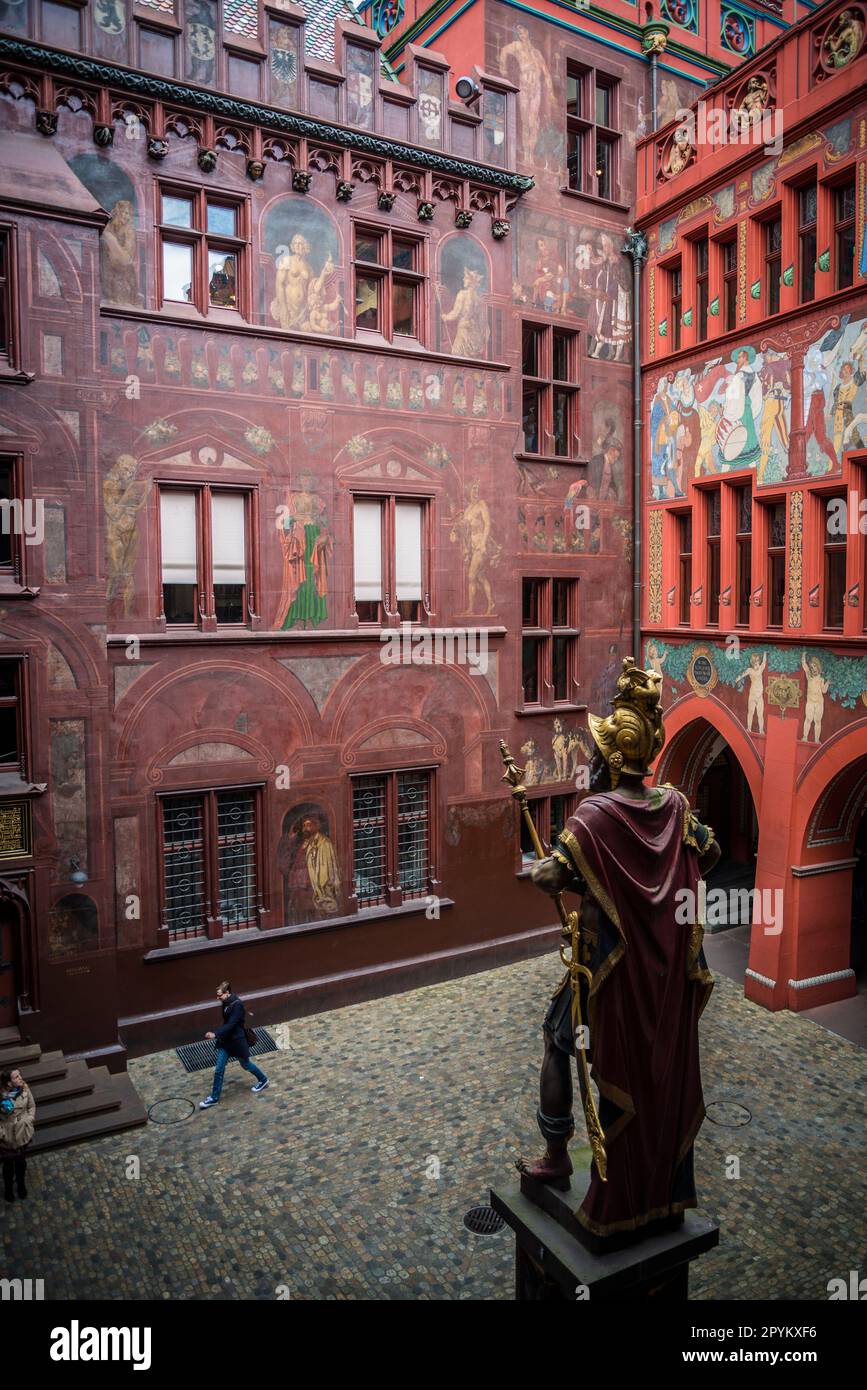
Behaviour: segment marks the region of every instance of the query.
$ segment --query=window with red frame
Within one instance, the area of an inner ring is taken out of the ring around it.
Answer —
[[[198,626],[209,620],[221,625],[245,625],[253,605],[249,569],[249,543],[252,497],[251,492],[206,486],[159,486],[162,611],[167,625]]]
[[[22,662],[18,659],[0,659],[0,774],[13,773],[22,778],[27,775],[26,737],[26,722],[24,717],[22,679]]]
[[[17,326],[15,310],[13,270],[13,234],[11,228],[0,228],[0,368],[16,368],[18,361]]]
[[[523,453],[573,458],[577,452],[579,391],[578,382],[578,336],[575,332],[524,321],[522,328],[522,409]]]
[[[29,521],[24,509],[21,482],[21,457],[10,455],[0,455],[0,579],[4,578],[20,585],[24,582],[24,566],[27,549],[23,526]]]
[[[766,505],[768,534],[767,557],[767,590],[766,607],[769,627],[782,628],[786,588],[786,505],[782,501]]]
[[[678,261],[670,266],[667,271],[669,292],[670,320],[670,338],[672,350],[676,351],[681,347],[682,329],[682,263]]]
[[[679,622],[683,625],[689,625],[691,616],[692,572],[692,513],[688,512],[676,515],[677,530],[678,558]]]
[[[572,703],[578,676],[578,641],[580,633],[577,621],[578,581],[573,579],[524,577],[522,581],[522,692],[524,705]]]
[[[823,541],[824,579],[823,591],[824,597],[824,627],[833,630],[843,630],[846,593],[846,569],[847,539],[845,525],[840,525],[839,518],[846,516],[847,501],[845,492],[825,499]]]
[[[725,331],[734,330],[737,322],[737,289],[738,275],[737,254],[737,240],[733,238],[721,244],[722,272],[723,327]]]
[[[567,187],[607,200],[614,199],[618,184],[621,137],[619,103],[619,82],[608,75],[593,69],[569,65],[567,72]]]
[[[529,805],[530,813],[538,836],[545,848],[554,847],[569,817],[574,814],[577,804],[577,796],[573,794],[558,794],[546,796],[536,796],[531,794]],[[522,868],[529,869],[537,858],[529,830],[522,815],[520,819],[520,845]]]
[[[258,925],[257,901],[259,821],[258,790],[248,788],[234,788],[160,797],[160,837],[162,861],[162,926],[169,931],[170,942],[251,928]]]
[[[856,190],[854,177],[833,189],[835,276],[835,289],[847,288],[853,284],[855,267],[856,221]]]
[[[203,315],[215,310],[245,311],[248,273],[247,202],[201,189],[195,190],[163,185],[159,190],[159,218],[158,229],[162,305],[193,304]]]
[[[782,218],[777,216],[763,223],[762,228],[764,243],[765,295],[766,310],[769,315],[779,313],[782,269]]]
[[[425,897],[430,891],[432,875],[432,775],[429,769],[398,771],[352,777],[353,870],[355,895],[360,909],[383,905],[392,906]]]
[[[810,302],[815,296],[815,278],[816,272],[818,189],[815,181],[797,190],[799,265],[799,302]]]
[[[694,249],[696,269],[696,335],[697,341],[703,341],[707,338],[708,332],[709,284],[709,237],[705,236],[694,243]]]
[[[718,626],[720,611],[721,566],[721,489],[717,487],[707,492],[706,500],[707,594],[707,624]]]
[[[424,244],[421,239],[387,229],[378,229],[355,225],[354,230],[354,291],[356,331],[374,333],[390,341],[398,341],[402,338],[423,341],[424,284]]]
[[[429,499],[395,497],[372,497],[357,495],[353,501],[353,543],[355,611],[361,623],[381,623],[390,618],[416,623],[430,607],[428,549]]]
[[[736,519],[736,619],[738,626],[749,626],[752,583],[752,487],[748,484],[736,489],[735,505]]]

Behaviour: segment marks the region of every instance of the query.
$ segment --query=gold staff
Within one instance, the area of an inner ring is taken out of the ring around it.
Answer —
[[[580,997],[580,978],[582,974],[592,985],[592,971],[580,963],[580,911],[567,912],[561,892],[553,896],[562,926],[562,939],[560,945],[560,956],[569,973],[572,992],[572,1023],[586,1125],[594,1160],[602,1182],[607,1180],[607,1159],[604,1143],[604,1136],[590,1083],[590,1073],[583,1041],[584,1035]],[[525,787],[523,783],[524,770],[518,768],[504,741],[500,739],[500,750],[506,771],[502,780],[511,785],[513,797],[518,803],[535,852],[538,859],[546,857],[545,852],[530,811]],[[568,941],[570,952],[567,957],[566,946]]]

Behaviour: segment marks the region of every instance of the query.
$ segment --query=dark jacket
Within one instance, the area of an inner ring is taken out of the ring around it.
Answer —
[[[230,1056],[245,1060],[249,1057],[249,1047],[244,1030],[245,1008],[238,995],[232,994],[222,1003],[223,1024],[215,1033],[215,1045],[224,1049]]]

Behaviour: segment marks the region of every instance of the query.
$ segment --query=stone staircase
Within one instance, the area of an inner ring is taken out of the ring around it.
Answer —
[[[69,1060],[60,1052],[43,1053],[39,1045],[22,1043],[18,1028],[0,1029],[0,1071],[19,1069],[32,1091],[36,1104],[36,1129],[28,1153],[35,1153],[141,1126],[147,1123],[147,1113],[127,1073],[112,1073],[104,1066],[90,1068],[83,1060]]]

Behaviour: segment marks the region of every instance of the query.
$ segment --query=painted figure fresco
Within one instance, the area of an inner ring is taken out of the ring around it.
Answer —
[[[791,389],[788,360],[775,353],[759,354],[750,344],[733,348],[728,361],[719,358],[704,365],[700,373],[686,367],[660,380],[650,406],[650,448],[653,496],[659,498],[684,496],[688,478],[755,467],[760,481],[780,481],[788,459]]]
[[[660,652],[657,644],[651,641],[647,647],[648,668],[652,670],[658,677],[658,686],[660,694],[660,705],[663,705],[664,680],[663,669],[667,656],[667,652]]]
[[[579,236],[575,259],[579,287],[590,292],[591,311],[589,316],[587,352],[589,356],[601,360],[623,360],[627,356],[632,333],[631,310],[631,290],[629,269],[620,247],[621,238],[610,232],[583,230]]]
[[[98,912],[95,904],[89,896],[75,893],[64,896],[51,909],[48,915],[49,939],[49,954],[52,959],[72,957],[97,950],[99,945],[98,934]]]
[[[273,624],[274,629],[288,630],[298,624],[305,628],[315,628],[327,619],[328,576],[333,548],[323,501],[315,490],[315,478],[310,472],[300,474],[298,490],[288,493],[286,504],[278,509],[277,530],[283,557],[283,578],[280,600]]]
[[[101,297],[107,304],[140,305],[138,250],[136,231],[137,205],[133,184],[117,163],[94,153],[86,153],[68,161],[76,175],[111,217],[100,238]]]
[[[444,348],[457,356],[487,358],[489,351],[489,322],[487,293],[489,286],[489,275],[486,257],[478,243],[470,237],[453,237],[448,240],[442,251],[440,270],[442,283],[435,286]]]
[[[185,8],[186,56],[186,70],[188,78],[199,83],[209,83],[213,81],[215,70],[216,42],[216,8],[214,0],[187,0]]]
[[[744,650],[718,644],[700,643],[667,644],[657,636],[646,647],[649,655],[652,644],[678,697],[691,689],[700,693],[713,689],[716,696],[743,720],[748,732],[765,733],[765,704],[776,705],[771,682],[776,677],[785,677],[798,694],[796,702],[785,707],[799,710],[803,699],[804,709],[801,739],[815,744],[837,732],[846,723],[846,710],[863,712],[867,699],[867,656],[852,657],[830,650],[804,652],[792,647],[763,647]],[[701,680],[692,665],[698,656],[701,660]],[[742,692],[747,689],[747,707],[743,713]]]
[[[808,348],[804,364],[804,408],[806,432],[806,457],[808,470],[815,475],[836,469],[846,450],[864,447],[867,437],[867,319],[854,319],[844,315],[839,327],[823,335],[822,339]]]
[[[284,819],[276,856],[277,868],[283,883],[283,916],[285,925],[295,925],[335,915],[339,911],[341,882],[339,865],[333,841],[329,834],[329,819],[321,807],[312,803],[303,803],[289,811]]]
[[[373,124],[375,87],[374,66],[374,52],[352,44],[347,50],[346,107],[346,118],[352,124],[369,127]]]
[[[791,440],[792,363],[788,355],[769,348],[760,353],[749,343],[734,348],[728,361],[718,357],[702,366],[682,368],[659,380],[650,407],[650,451],[653,497],[660,499],[683,496],[688,478],[755,467],[757,484],[779,483],[785,476]],[[802,373],[804,442],[807,470],[813,477],[839,471],[844,452],[867,444],[867,319],[843,316],[839,325],[806,347],[802,365],[793,369]]]
[[[476,614],[479,591],[485,605],[482,611],[486,616],[494,613],[494,601],[489,572],[497,564],[502,548],[492,537],[490,511],[487,503],[480,496],[479,482],[475,481],[470,486],[467,506],[454,519],[450,533],[450,540],[461,544],[467,575],[468,597],[468,612]]]
[[[501,73],[520,87],[519,124],[520,158],[523,166],[560,170],[564,141],[561,117],[548,66],[544,54],[532,43],[527,26],[518,23],[515,30],[515,38],[499,50],[498,60]]]
[[[107,584],[107,600],[109,604],[119,600],[125,617],[131,613],[135,589],[134,574],[139,545],[138,515],[146,499],[148,485],[137,478],[137,461],[132,455],[120,455],[103,481],[103,502],[106,532]]]
[[[757,725],[757,733],[764,736],[764,674],[767,668],[767,654],[755,650],[750,653],[748,665],[737,678],[736,683],[741,686],[745,680],[749,682],[747,714],[746,724],[748,732],[752,732],[754,719]]]
[[[264,223],[264,244],[274,259],[274,288],[269,303],[269,316],[282,328],[326,334],[340,331],[343,300],[336,267],[341,257],[336,230],[330,218],[315,205],[298,198],[284,198],[275,203],[266,216]]]
[[[809,741],[811,728],[816,743],[820,742],[824,707],[824,696],[829,692],[830,681],[824,677],[821,659],[816,655],[811,655],[808,660],[806,652],[802,652],[801,663],[806,679],[806,691],[805,716],[803,730],[803,741]]]

